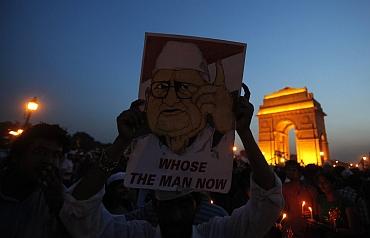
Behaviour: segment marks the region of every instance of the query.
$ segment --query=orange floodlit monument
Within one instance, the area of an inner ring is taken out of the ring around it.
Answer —
[[[297,162],[303,164],[313,164],[322,165],[325,161],[330,159],[329,149],[327,140],[327,136],[325,128],[324,118],[325,114],[320,104],[313,98],[313,94],[308,92],[307,88],[293,88],[287,87],[264,97],[263,103],[260,107],[257,115],[259,120],[259,146],[269,164],[277,164],[291,158],[291,154],[289,148],[289,131],[295,128],[296,154]]]

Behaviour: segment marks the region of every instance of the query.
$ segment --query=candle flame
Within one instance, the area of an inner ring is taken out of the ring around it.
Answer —
[[[305,201],[302,201],[302,207],[305,206]]]
[[[308,207],[309,211],[312,212],[312,207]]]
[[[287,216],[286,212],[285,214],[284,212],[283,215],[282,220],[286,218]]]

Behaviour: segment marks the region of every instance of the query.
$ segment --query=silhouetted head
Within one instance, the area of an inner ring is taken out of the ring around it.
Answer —
[[[322,192],[326,194],[328,193],[332,193],[335,189],[335,178],[332,174],[328,173],[319,173],[317,176],[317,182],[318,186]]]
[[[54,167],[58,167],[62,161],[64,152],[68,146],[68,141],[67,132],[57,125],[51,125],[43,123],[42,124],[38,124],[24,131],[13,143],[10,150],[8,168],[15,171],[26,178],[33,182],[37,180],[42,166],[49,165]]]
[[[166,200],[162,199],[172,198],[167,196],[161,197],[156,194],[155,207],[156,212],[158,217],[158,221],[161,232],[162,237],[167,238],[190,238],[192,235],[192,227],[195,213],[196,209],[196,200],[191,193],[170,199]]]
[[[292,181],[296,181],[300,179],[300,174],[301,176],[300,169],[300,165],[294,160],[289,160],[285,162],[285,171],[287,178],[288,178]]]

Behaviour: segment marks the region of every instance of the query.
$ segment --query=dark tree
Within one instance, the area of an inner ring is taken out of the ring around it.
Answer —
[[[76,149],[84,151],[89,151],[95,148],[98,144],[99,143],[95,141],[94,138],[87,133],[85,132],[76,132],[72,137],[71,139],[72,149]]]

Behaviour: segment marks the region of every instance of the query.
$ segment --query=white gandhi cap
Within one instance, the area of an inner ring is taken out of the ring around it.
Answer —
[[[155,66],[153,73],[160,69],[172,69],[176,70],[185,69],[191,69],[199,71],[204,79],[207,81],[210,81],[209,75],[208,66],[205,59],[204,59],[203,55],[198,46],[192,43],[181,42],[177,41],[168,41],[163,47],[161,52],[157,58]]]
[[[120,180],[124,180],[126,173],[124,172],[118,172],[116,173],[111,175],[107,180],[107,185],[109,185],[113,182]]]

